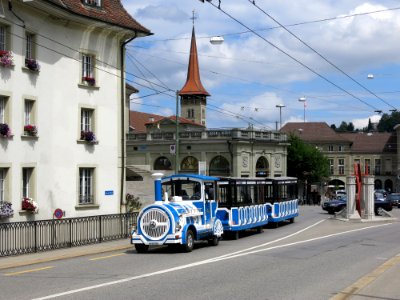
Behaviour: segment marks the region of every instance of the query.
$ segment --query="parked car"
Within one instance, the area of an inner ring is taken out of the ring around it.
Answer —
[[[338,199],[334,199],[329,201],[325,201],[322,205],[322,209],[326,211],[330,214],[335,214],[333,213],[338,212],[345,208],[347,203],[347,198],[346,196],[342,196],[342,197]]]
[[[346,195],[347,195],[345,190],[336,190],[335,193],[335,197],[336,199],[340,199],[344,197],[346,197]]]
[[[387,211],[391,211],[392,209],[392,202],[385,197],[382,193],[375,192],[374,195],[374,208],[375,214],[378,214],[380,209],[383,209]]]
[[[379,193],[383,194],[385,198],[387,197],[388,193],[385,189],[377,189],[373,192],[378,193]]]
[[[390,193],[392,194],[388,194],[387,199],[391,201],[392,202],[392,206],[398,206],[400,203],[400,193]]]
[[[345,195],[343,198],[326,201],[322,204],[322,209],[326,211],[330,214],[333,214],[340,211],[345,208],[346,208],[347,204],[347,198]],[[374,193],[374,211],[376,215],[378,215],[380,209],[383,209],[387,211],[391,211],[392,209],[392,204],[390,200],[387,200],[382,193]]]

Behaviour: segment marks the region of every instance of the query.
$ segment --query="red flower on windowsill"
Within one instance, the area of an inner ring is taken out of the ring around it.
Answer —
[[[94,77],[93,77],[86,76],[82,78],[83,81],[88,83],[89,85],[94,86],[96,83],[96,81]]]
[[[31,198],[23,198],[22,203],[22,210],[24,210],[28,211],[32,213],[38,213],[38,206],[36,202]]]
[[[30,125],[25,125],[24,127],[24,131],[26,135],[32,136],[36,136],[38,132],[38,130],[36,126],[34,125],[28,124]]]
[[[0,65],[4,67],[12,67],[14,65],[13,62],[13,56],[11,51],[4,50],[0,50]]]

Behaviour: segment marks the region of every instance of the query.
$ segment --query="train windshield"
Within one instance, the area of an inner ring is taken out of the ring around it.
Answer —
[[[201,200],[201,186],[200,182],[196,181],[188,180],[171,180],[162,183],[163,197],[164,199],[166,193],[168,198],[170,198],[174,196],[178,196],[182,197],[182,200]]]

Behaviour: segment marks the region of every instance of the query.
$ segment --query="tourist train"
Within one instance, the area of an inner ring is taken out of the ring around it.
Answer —
[[[239,232],[248,229],[255,229],[261,233],[263,227],[269,223],[277,224],[282,221],[287,220],[291,222],[298,216],[297,179],[290,177],[262,178],[226,178],[192,174],[178,174],[164,177],[158,173],[155,180],[155,202],[143,208],[138,215],[137,224],[132,230],[131,243],[135,245],[137,252],[146,252],[151,245],[182,245],[183,249],[188,252],[192,251],[196,240],[206,240],[211,245],[217,246],[222,235],[230,235],[235,239],[239,238]]]

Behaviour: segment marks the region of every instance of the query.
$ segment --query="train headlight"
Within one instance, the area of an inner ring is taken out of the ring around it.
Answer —
[[[182,228],[182,226],[178,223],[177,225],[176,223],[175,232],[179,232]]]

